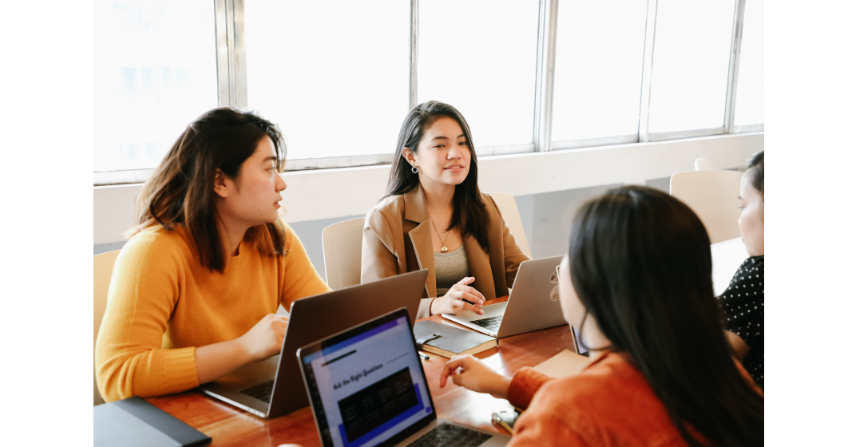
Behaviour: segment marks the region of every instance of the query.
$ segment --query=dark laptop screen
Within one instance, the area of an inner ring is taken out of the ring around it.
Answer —
[[[392,444],[410,435],[435,418],[424,374],[415,346],[406,311],[397,311],[301,350],[301,358],[304,374],[322,441],[325,446],[371,446]]]

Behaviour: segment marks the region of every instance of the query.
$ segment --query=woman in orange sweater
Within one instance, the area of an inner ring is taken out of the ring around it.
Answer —
[[[101,394],[107,402],[134,396],[146,397],[181,392],[213,380],[241,366],[280,353],[287,319],[275,314],[281,303],[287,310],[296,299],[330,290],[314,269],[298,237],[278,218],[281,195],[286,186],[280,174],[286,150],[277,126],[253,114],[225,108],[210,110],[188,126],[137,195],[137,223],[115,264],[104,318],[96,344],[96,377]]]
[[[517,407],[526,409],[515,424],[511,446],[579,445],[740,446],[763,445],[763,395],[734,357],[720,324],[721,312],[713,294],[709,240],[703,224],[686,205],[664,193],[650,188],[631,186],[614,189],[584,205],[575,217],[568,253],[559,268],[561,302],[565,319],[581,332],[590,345],[590,363],[579,375],[553,380],[529,368],[522,368],[511,379],[496,373],[472,356],[454,357],[441,372],[440,383],[442,388],[450,376],[455,384],[508,400]]]

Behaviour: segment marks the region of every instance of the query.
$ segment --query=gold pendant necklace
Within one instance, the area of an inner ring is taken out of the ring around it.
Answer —
[[[441,248],[441,253],[446,253],[449,249],[445,246],[445,242],[447,238],[448,239],[450,232],[448,231],[445,239],[442,240],[441,239],[439,232],[430,214],[430,219],[432,223],[433,228],[434,228],[439,240],[441,240],[442,247]]]

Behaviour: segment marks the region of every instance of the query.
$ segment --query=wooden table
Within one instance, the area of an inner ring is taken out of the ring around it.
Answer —
[[[294,443],[307,447],[321,446],[310,406],[281,417],[267,420],[211,398],[196,390],[179,394],[145,399],[145,400],[213,438],[212,446],[252,445],[257,446],[277,446],[281,444]],[[430,359],[422,361],[433,400],[439,417],[472,426],[503,433],[504,431],[491,423],[491,412],[513,408],[506,400],[496,399],[489,395],[472,392],[448,382],[445,388],[439,388],[440,370],[448,359],[429,353]],[[565,349],[574,350],[570,328],[565,325],[544,330],[501,339],[498,347],[475,355],[496,371],[511,376],[524,366],[536,366]],[[430,320],[466,329],[466,328],[433,315]],[[487,304],[506,300],[502,297]]]

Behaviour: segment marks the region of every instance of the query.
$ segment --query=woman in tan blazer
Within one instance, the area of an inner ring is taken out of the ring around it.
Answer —
[[[470,130],[465,118],[452,105],[430,101],[414,107],[407,115],[401,128],[385,197],[366,216],[363,233],[361,279],[363,283],[422,269],[429,270],[424,294],[417,318],[443,313],[457,313],[467,309],[482,315],[481,306],[484,301],[507,295],[515,279],[520,263],[529,259],[519,248],[491,197],[480,192],[477,183],[477,163]]]

